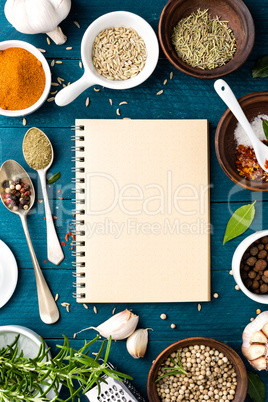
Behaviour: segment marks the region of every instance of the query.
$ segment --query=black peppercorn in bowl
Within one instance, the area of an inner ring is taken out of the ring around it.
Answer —
[[[159,395],[157,388],[157,384],[156,380],[159,378],[161,367],[166,365],[166,360],[172,355],[176,355],[178,350],[194,349],[195,348],[202,347],[204,351],[204,357],[206,358],[205,353],[210,353],[204,348],[209,348],[215,355],[215,360],[220,359],[218,370],[221,371],[221,367],[225,366],[229,368],[232,366],[230,377],[235,379],[236,384],[235,393],[231,392],[233,397],[232,402],[244,402],[247,394],[247,385],[248,387],[247,372],[244,363],[238,354],[230,347],[224,343],[214,339],[205,337],[191,337],[176,342],[169,346],[159,354],[159,355],[154,361],[149,373],[147,381],[147,391],[149,402],[161,402],[162,399]],[[210,374],[206,373],[201,380],[203,384],[206,379],[206,375],[208,374],[208,379],[215,371],[215,364]],[[176,384],[176,391],[179,394],[184,389],[177,386]],[[179,381],[178,377],[175,376],[177,385]],[[205,386],[203,385],[203,389],[205,390]],[[187,367],[185,367],[187,372]],[[223,375],[226,371],[222,373]]]
[[[268,230],[262,230],[264,231],[259,231],[245,238],[236,249],[232,261],[232,270],[235,281],[243,293],[251,299],[259,303],[268,304]]]
[[[179,70],[184,73],[197,78],[206,79],[215,79],[226,75],[236,70],[243,65],[251,53],[255,39],[255,31],[254,22],[249,10],[242,0],[169,0],[162,12],[159,23],[159,38],[161,46],[168,60]],[[193,67],[181,59],[178,55],[172,43],[171,37],[174,28],[180,20],[191,15],[192,13],[196,13],[198,9],[203,10],[208,10],[208,14],[213,18],[219,17],[221,21],[228,21],[228,28],[232,29],[236,44],[236,50],[232,58],[225,64],[216,68],[208,69],[202,69],[198,67]]]

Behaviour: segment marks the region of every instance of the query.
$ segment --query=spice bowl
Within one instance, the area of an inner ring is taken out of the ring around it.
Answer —
[[[248,190],[261,191],[268,191],[268,182],[264,181],[255,181],[246,179],[239,174],[236,165],[236,145],[234,137],[234,132],[237,125],[237,120],[229,109],[227,109],[221,118],[216,129],[215,140],[215,147],[216,153],[220,166],[228,177],[235,183]],[[250,123],[259,115],[268,115],[268,91],[259,91],[241,97],[238,101]]]
[[[34,46],[24,41],[16,40],[10,40],[6,41],[0,42],[0,51],[3,51],[7,49],[14,48],[20,48],[25,50],[32,54],[42,65],[44,71],[45,77],[44,89],[39,98],[33,104],[28,107],[18,110],[14,110],[4,109],[0,107],[0,115],[9,117],[13,117],[24,116],[32,113],[39,109],[46,100],[48,96],[51,86],[51,74],[49,66],[45,58],[39,50]],[[14,91],[14,97],[17,95]]]
[[[159,355],[154,361],[149,373],[147,381],[147,391],[149,402],[160,402],[161,400],[157,391],[156,381],[159,376],[159,371],[161,367],[166,361],[169,356],[175,352],[176,353],[179,349],[186,348],[196,345],[203,345],[212,349],[212,348],[226,357],[232,365],[236,374],[236,379],[237,383],[234,397],[232,400],[235,402],[242,402],[246,399],[248,382],[247,377],[247,372],[244,363],[237,353],[230,347],[226,345],[226,344],[214,339],[205,337],[191,337],[176,342],[169,346],[159,354]]]
[[[167,58],[177,69],[186,74],[201,79],[215,79],[226,75],[236,70],[246,61],[250,54],[254,45],[255,35],[254,21],[248,9],[242,0],[169,0],[162,12],[159,23],[159,38],[161,46]],[[208,13],[213,19],[217,16],[223,21],[228,21],[228,26],[233,32],[236,42],[236,51],[232,59],[224,65],[213,69],[201,69],[190,65],[184,62],[177,54],[171,40],[173,29],[180,20],[191,15],[194,11],[196,13],[198,9],[203,10],[208,9]]]

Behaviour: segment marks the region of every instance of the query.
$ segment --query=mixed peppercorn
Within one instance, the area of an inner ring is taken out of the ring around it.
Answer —
[[[14,181],[10,180],[3,181],[2,185],[1,196],[4,203],[8,208],[14,211],[21,209],[28,210],[30,205],[31,197],[31,190],[29,185],[25,183],[19,178]]]

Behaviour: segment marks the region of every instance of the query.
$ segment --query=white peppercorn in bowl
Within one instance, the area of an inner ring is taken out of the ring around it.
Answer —
[[[179,350],[189,348],[193,349],[198,346],[207,348],[218,354],[218,356],[222,354],[223,358],[221,360],[224,366],[228,367],[232,366],[232,374],[236,379],[235,384],[236,386],[234,395],[232,389],[227,400],[231,400],[234,402],[242,402],[245,400],[247,393],[247,386],[248,384],[246,368],[242,360],[234,350],[222,342],[210,338],[202,337],[194,337],[181,340],[171,345],[161,352],[159,356],[155,360],[150,370],[147,382],[147,391],[149,402],[158,402],[165,401],[165,399],[161,398],[158,393],[156,380],[159,378],[159,374],[161,371],[161,366],[166,363],[168,358]],[[185,400],[182,393],[185,387],[181,386],[177,389],[178,395],[181,395],[182,400]],[[210,400],[209,395],[204,393],[204,400]],[[196,400],[203,400],[198,395]],[[192,396],[194,391],[191,391]],[[183,367],[187,370],[187,367]],[[177,399],[180,396],[176,396]],[[175,375],[176,381],[177,379]]]
[[[247,296],[251,299],[259,303],[268,304],[268,294],[256,294],[247,288],[244,283],[241,276],[241,266],[242,258],[247,249],[256,241],[268,235],[268,230],[263,230],[252,234],[247,237],[239,244],[234,253],[232,261],[232,270],[234,278],[241,291]]]

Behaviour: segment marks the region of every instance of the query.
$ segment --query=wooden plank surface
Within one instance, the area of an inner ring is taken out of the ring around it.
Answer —
[[[65,235],[71,231],[70,223],[73,219],[71,157],[71,126],[77,118],[101,118],[118,119],[124,117],[140,119],[199,119],[208,119],[210,123],[211,209],[212,234],[211,238],[212,294],[217,291],[219,298],[203,304],[199,313],[196,303],[115,305],[109,304],[97,305],[98,314],[93,313],[93,304],[87,310],[72,298],[73,287],[71,246],[69,241],[64,248],[65,259],[58,268],[47,262],[44,210],[40,185],[34,172],[27,169],[33,179],[37,192],[37,201],[29,219],[29,227],[38,259],[54,295],[59,292],[60,322],[49,327],[41,322],[38,315],[36,291],[31,261],[19,219],[0,206],[0,238],[8,244],[14,253],[19,266],[19,282],[14,295],[7,305],[0,310],[0,325],[17,324],[31,328],[44,337],[53,350],[63,334],[71,338],[74,333],[89,326],[96,326],[110,316],[114,307],[119,311],[127,307],[140,316],[140,326],[153,328],[149,335],[150,341],[145,359],[135,360],[128,355],[124,341],[113,344],[110,360],[119,368],[134,377],[134,384],[146,397],[146,379],[152,362],[162,349],[179,339],[191,336],[210,336],[227,343],[240,353],[242,330],[251,317],[255,317],[257,309],[266,310],[266,306],[251,301],[240,291],[235,290],[234,278],[229,274],[233,252],[242,239],[252,232],[268,228],[268,199],[266,193],[251,192],[233,184],[222,171],[215,156],[214,141],[215,130],[221,116],[226,108],[213,89],[213,81],[196,79],[182,74],[173,68],[160,51],[160,60],[152,76],[140,86],[129,90],[115,91],[103,88],[97,93],[91,87],[69,106],[60,109],[53,103],[46,102],[40,110],[27,117],[27,127],[22,126],[22,118],[12,118],[0,117],[0,164],[11,157],[27,168],[21,149],[23,136],[29,127],[36,126],[44,130],[51,140],[55,151],[55,161],[49,173],[61,172],[62,178],[48,189],[56,225],[61,241],[65,241]],[[107,1],[74,0],[71,13],[61,26],[68,39],[65,46],[47,45],[46,35],[24,35],[15,31],[5,19],[3,11],[3,0],[0,6],[0,40],[18,39],[25,40],[46,51],[45,56],[50,64],[53,59],[63,61],[51,68],[53,81],[60,77],[64,78],[66,83],[76,81],[84,71],[79,67],[80,55],[80,41],[87,26],[96,18],[107,12],[121,9],[137,13],[147,20],[156,31],[161,11],[165,4],[163,0],[136,1],[126,0]],[[268,53],[268,0],[246,0],[256,24],[256,42],[249,60],[237,71],[225,78],[238,97],[268,88],[268,79],[253,79],[250,73],[257,57]],[[246,234],[223,246],[222,241],[226,223],[235,209],[256,199],[256,217],[253,224]],[[78,335],[72,344],[75,348],[83,345],[83,338],[91,339],[95,334],[93,329]],[[71,303],[70,314],[60,305],[63,301]],[[124,100],[129,104],[120,106],[121,116],[115,115],[118,104]],[[261,374],[268,390],[268,373]],[[166,313],[168,318],[164,321],[159,318],[161,313]],[[74,25],[74,19],[81,24],[80,30]],[[174,331],[169,326],[174,322],[178,326]],[[173,81],[168,80],[171,70],[174,74]],[[161,88],[165,92],[160,96],[155,95]],[[90,97],[90,105],[86,109],[85,102]],[[167,85],[163,87],[163,80],[168,79]],[[67,51],[66,46],[71,46],[73,50]],[[113,101],[113,107],[109,102],[110,97]]]

